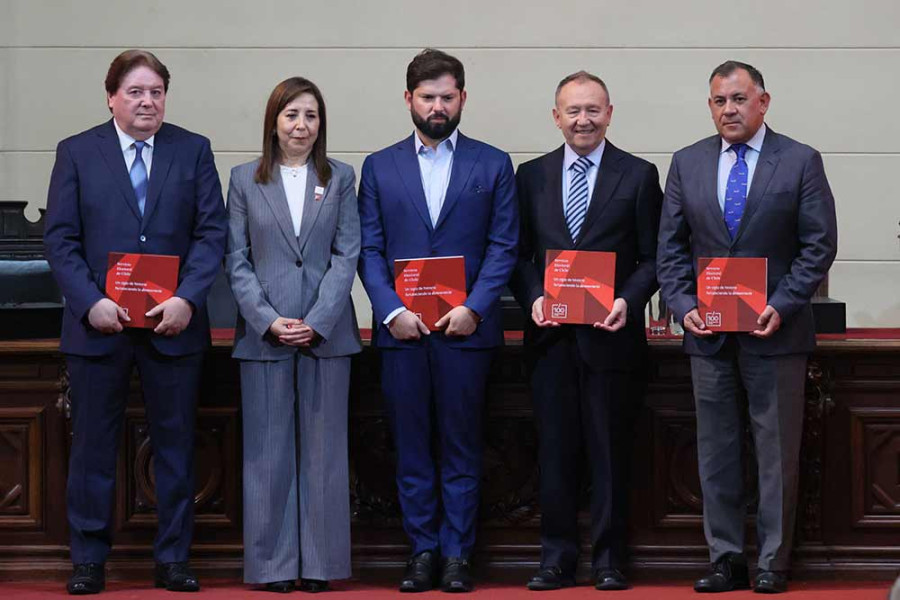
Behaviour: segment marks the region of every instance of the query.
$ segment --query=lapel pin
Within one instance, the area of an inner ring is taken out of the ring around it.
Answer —
[[[315,186],[314,191],[315,197],[315,201],[321,201],[323,197],[325,191],[323,187],[319,186]]]

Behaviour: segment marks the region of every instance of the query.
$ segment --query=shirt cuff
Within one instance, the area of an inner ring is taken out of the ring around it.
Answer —
[[[386,326],[398,315],[408,309],[404,306],[402,306],[397,308],[393,311],[387,315],[387,316],[382,323]]]

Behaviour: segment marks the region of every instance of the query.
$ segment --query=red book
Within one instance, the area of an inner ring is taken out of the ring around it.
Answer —
[[[699,271],[697,289],[699,315],[709,330],[719,332],[746,332],[758,329],[757,319],[767,305],[767,258],[749,258],[722,257],[718,258],[698,258],[698,267]]]
[[[436,331],[435,323],[453,308],[464,303],[467,297],[466,291],[465,260],[463,256],[400,259],[394,261],[395,290],[406,307],[418,316],[431,331]]]
[[[153,328],[161,321],[161,317],[149,318],[145,317],[146,312],[174,295],[178,282],[179,256],[110,252],[108,258],[108,268],[106,280],[106,295],[126,310],[131,321],[122,324],[127,327]]]
[[[611,252],[564,250],[547,250],[544,279],[544,319],[567,324],[591,324],[604,321],[611,312],[614,300],[615,272],[616,254]]]

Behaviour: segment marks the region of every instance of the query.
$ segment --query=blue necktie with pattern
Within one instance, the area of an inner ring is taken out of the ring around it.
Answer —
[[[564,209],[565,220],[573,241],[576,241],[585,218],[588,199],[588,183],[586,173],[593,163],[586,156],[580,156],[570,167],[572,173],[568,191],[568,195]]]
[[[728,149],[735,152],[737,158],[729,174],[725,192],[725,197],[723,209],[725,223],[731,239],[735,237],[739,228],[746,204],[749,168],[745,160],[745,155],[750,146],[743,144],[734,144]]]
[[[137,198],[138,205],[141,215],[143,215],[145,207],[148,183],[148,176],[146,166],[143,160],[142,151],[147,142],[135,141],[134,144],[136,154],[129,173],[130,179]]]

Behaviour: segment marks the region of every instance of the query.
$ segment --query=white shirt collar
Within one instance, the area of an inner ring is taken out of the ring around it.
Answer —
[[[449,144],[449,151],[454,151],[457,145],[458,135],[458,128],[455,128],[452,133],[439,144],[438,147],[445,144]],[[418,155],[423,147],[426,147],[420,138],[417,129],[413,134],[416,154]]]
[[[751,139],[746,144],[758,153],[760,153],[767,128],[764,122]],[[729,150],[732,144],[723,138],[721,141],[721,147],[720,154],[723,154]]]
[[[593,166],[597,166],[600,164],[605,147],[606,142],[605,137],[601,142],[587,157],[591,162]],[[566,143],[564,152],[564,170],[568,171],[571,165],[581,156]]]
[[[123,131],[119,126],[114,117],[113,120],[114,125],[119,141],[121,149],[123,153],[131,148],[135,141],[135,139]],[[155,134],[144,141],[152,149],[154,145]]]

